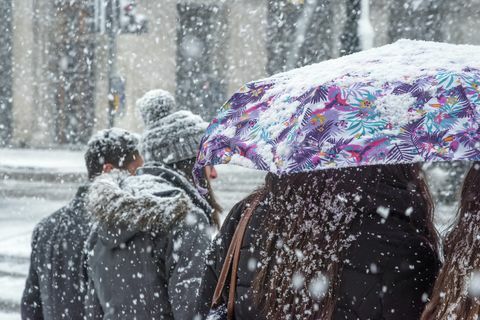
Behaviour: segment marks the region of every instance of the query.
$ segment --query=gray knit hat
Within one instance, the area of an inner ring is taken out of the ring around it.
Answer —
[[[166,164],[170,164],[196,157],[201,139],[208,125],[200,116],[194,114],[189,111],[179,111],[172,113],[171,112],[175,107],[175,101],[172,95],[166,91],[162,90],[154,90],[148,92],[141,98],[136,103],[145,124],[145,130],[142,136],[140,143],[145,162],[161,162]]]

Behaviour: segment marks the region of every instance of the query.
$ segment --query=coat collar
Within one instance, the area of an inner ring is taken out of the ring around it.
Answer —
[[[183,190],[174,186],[163,178],[150,175],[131,176],[124,172],[116,170],[110,173],[101,175],[94,180],[89,189],[87,197],[87,207],[93,218],[102,225],[108,228],[117,227],[126,228],[133,231],[145,231],[166,229],[171,224],[191,210],[193,206]]]
[[[375,192],[363,195],[355,205],[362,213],[361,218],[375,217],[382,218],[382,214],[388,214],[387,221],[389,216],[394,216],[414,225],[417,229],[422,230],[426,228],[427,218],[427,210],[425,200],[418,190],[413,189],[408,183],[384,181],[380,181],[374,188]]]
[[[160,177],[164,179],[169,182],[176,187],[182,189],[190,199],[194,205],[203,211],[209,220],[210,224],[212,224],[211,218],[211,214],[213,210],[205,198],[201,196],[197,190],[187,179],[187,178],[175,171],[165,167],[162,163],[150,162],[141,168],[137,170],[137,175],[141,175],[148,174]]]

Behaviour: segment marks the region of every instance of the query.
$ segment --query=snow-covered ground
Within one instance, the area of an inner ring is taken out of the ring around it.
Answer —
[[[82,152],[63,150],[42,150],[20,149],[1,149],[0,168],[9,168],[17,170],[20,169],[24,170],[31,169],[37,171],[49,171],[69,173],[76,172],[85,172],[83,156]]]
[[[19,315],[15,313],[9,313],[1,312],[0,310],[0,319],[3,320],[17,320],[19,319]]]
[[[0,160],[0,313],[0,319],[19,319],[19,303],[29,266],[30,244],[31,234],[35,225],[44,217],[63,206],[74,193],[77,182],[65,183],[65,178],[72,180],[76,175],[83,176],[82,158],[78,152],[38,150],[18,150],[2,149]]]
[[[0,320],[19,319],[19,304],[29,266],[30,244],[31,234],[34,227],[41,219],[65,205],[73,196],[77,188],[86,175],[83,159],[83,153],[78,151],[20,150],[0,149],[1,156],[0,161]],[[221,205],[227,211],[238,201],[244,197],[263,181],[263,174],[255,171],[233,166],[218,166],[219,178],[213,182],[213,188]]]

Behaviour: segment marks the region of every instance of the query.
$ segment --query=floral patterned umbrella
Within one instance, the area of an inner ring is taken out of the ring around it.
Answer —
[[[427,161],[480,160],[480,47],[408,40],[400,40],[393,44],[304,67],[246,84],[227,101],[208,128],[201,144],[195,168],[197,177],[203,166],[230,163],[280,174],[302,172],[327,168],[382,164],[410,163]]]

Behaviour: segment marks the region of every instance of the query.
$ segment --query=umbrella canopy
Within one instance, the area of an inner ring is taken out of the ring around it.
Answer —
[[[293,173],[329,168],[379,164],[393,164],[429,161],[466,160],[480,160],[480,107],[480,47],[410,40],[400,40],[393,44],[304,67],[246,84],[227,101],[208,128],[201,144],[196,163],[196,173],[204,166],[230,163],[280,174]]]

